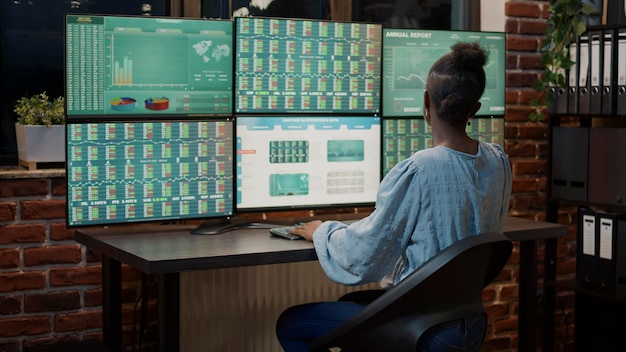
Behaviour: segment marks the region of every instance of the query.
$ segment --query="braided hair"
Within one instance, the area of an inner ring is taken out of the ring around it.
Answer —
[[[485,72],[483,68],[487,61],[489,53],[477,43],[459,42],[451,47],[452,51],[438,59],[431,68],[427,77],[426,85],[431,101],[438,113],[438,117],[449,124],[455,126],[464,125],[484,92],[486,83]]]

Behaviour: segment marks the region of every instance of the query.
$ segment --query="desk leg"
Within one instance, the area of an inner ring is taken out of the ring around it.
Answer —
[[[161,352],[175,352],[179,351],[180,345],[180,328],[180,281],[178,273],[171,273],[167,274],[162,274],[158,276],[158,302],[159,350]]]
[[[522,352],[531,351],[535,351],[536,337],[535,330],[537,302],[536,303],[537,287],[537,244],[536,240],[527,240],[525,241],[520,241],[519,298],[518,329],[518,351]]]
[[[556,282],[556,268],[557,246],[557,238],[545,239],[544,262],[544,326],[543,345],[542,352],[552,352],[554,349],[554,333],[555,315],[556,293],[556,287],[553,285],[546,285],[546,282]]]
[[[121,290],[121,262],[104,255],[102,257],[102,290],[103,302],[102,306],[103,322],[103,342],[106,348],[112,351],[122,351],[122,313]]]

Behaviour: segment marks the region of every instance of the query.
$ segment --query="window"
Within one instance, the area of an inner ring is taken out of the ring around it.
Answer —
[[[479,30],[479,16],[480,0],[352,0],[352,20],[381,23],[386,27],[393,28],[402,28],[454,30]]]
[[[329,13],[329,0],[225,0],[202,0],[201,9],[201,13],[202,17],[211,18],[230,18],[234,16],[238,16],[242,17],[249,16],[279,17],[328,19]]]
[[[17,165],[17,155],[14,124],[17,120],[13,110],[16,100],[23,96],[38,94],[44,91],[50,96],[54,97],[63,95],[64,87],[64,45],[63,38],[64,22],[63,15],[70,13],[80,14],[87,13],[169,16],[169,0],[113,0],[105,1],[83,0],[5,0],[0,3],[0,108],[0,165]]]

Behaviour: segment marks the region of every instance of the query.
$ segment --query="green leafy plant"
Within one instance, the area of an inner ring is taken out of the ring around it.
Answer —
[[[21,97],[16,103],[14,111],[18,116],[18,123],[25,125],[44,125],[49,127],[52,125],[61,125],[65,124],[65,116],[64,112],[65,98],[61,96],[51,100],[49,96],[44,92],[39,94],[28,97]]]
[[[554,97],[550,92],[550,87],[565,87],[565,74],[575,62],[570,58],[569,49],[570,45],[575,42],[577,38],[586,31],[586,23],[587,17],[595,12],[594,8],[581,0],[555,0],[551,5],[549,11],[548,25],[541,49],[541,62],[543,69],[539,79],[533,84],[533,89],[542,94],[542,99],[533,99],[530,104],[536,108],[530,115],[531,120],[543,120],[544,116],[542,107],[549,109],[554,102]]]

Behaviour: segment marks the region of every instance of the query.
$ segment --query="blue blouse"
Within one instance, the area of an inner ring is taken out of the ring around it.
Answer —
[[[488,232],[502,232],[508,212],[512,178],[510,164],[506,155],[500,145],[479,142],[478,153],[474,155],[453,150],[444,146],[440,146],[419,151],[395,166],[383,179],[378,190],[375,209],[368,217],[348,225],[335,221],[326,221],[313,233],[313,241],[321,266],[331,280],[346,285],[356,285],[379,281],[384,286],[394,285],[436,254],[454,242],[466,237]]]

